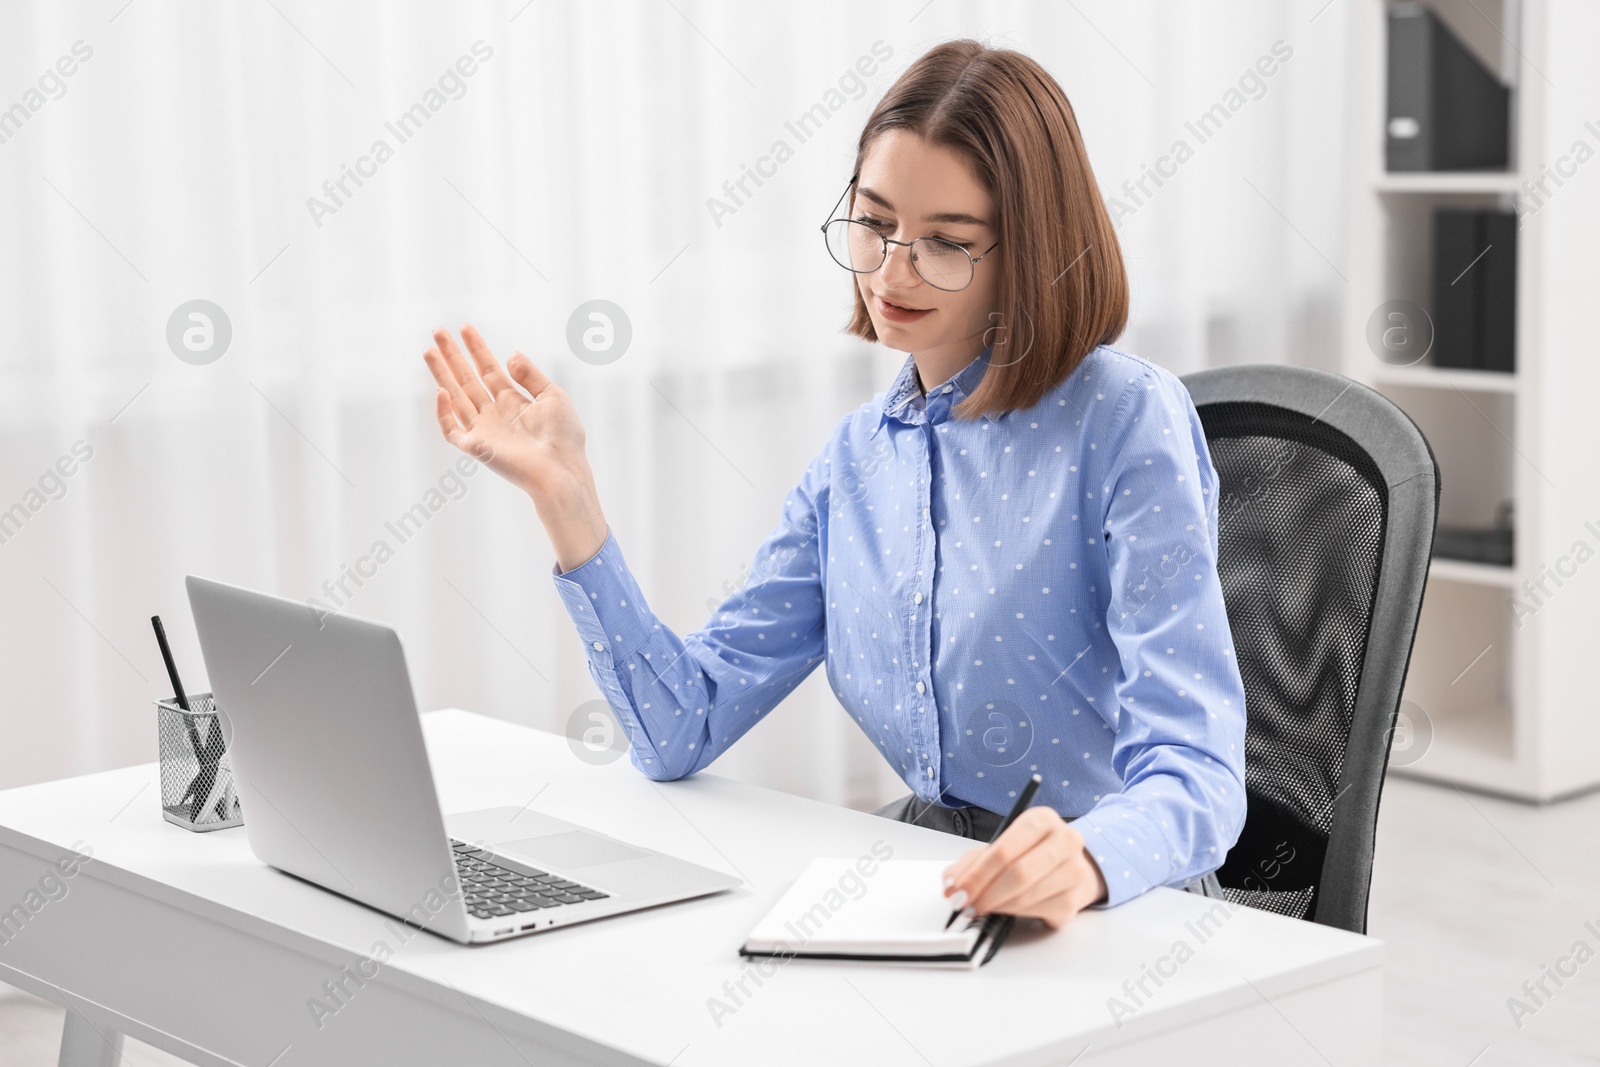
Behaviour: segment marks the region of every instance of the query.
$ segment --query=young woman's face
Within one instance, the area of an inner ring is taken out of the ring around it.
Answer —
[[[960,155],[901,128],[881,134],[868,150],[862,164],[850,218],[868,223],[889,239],[908,242],[921,237],[938,237],[964,247],[975,260],[998,241],[998,223],[991,198]],[[888,260],[876,271],[855,276],[880,342],[892,349],[920,353],[941,350],[975,357],[985,347],[985,334],[994,324],[1001,258],[993,253],[974,265],[970,285],[952,293],[928,283],[913,267],[909,248],[890,244]]]

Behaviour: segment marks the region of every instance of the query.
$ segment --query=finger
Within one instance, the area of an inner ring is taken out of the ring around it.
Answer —
[[[1006,911],[1005,906],[1027,893],[1060,865],[1061,856],[1042,844],[1018,857],[997,873],[984,889],[972,897],[970,904],[976,913],[985,914]]]
[[[436,393],[436,413],[442,433],[446,440],[452,444],[462,448],[460,441],[464,435],[464,431],[457,419],[449,393],[446,389],[441,388]]]
[[[506,373],[476,328],[468,324],[462,327],[461,334],[479,374],[490,395],[497,399],[507,390],[515,390],[512,380]]]
[[[1081,878],[1075,875],[1071,857],[1052,849],[1047,842],[1042,842],[999,875],[982,896],[973,903],[980,913],[1033,914],[1031,908],[1043,899],[1080,887]]]
[[[436,381],[449,396],[455,415],[463,427],[470,428],[477,413],[477,409],[465,394],[459,381],[437,349],[430,349],[424,353],[424,360]]]
[[[520,352],[516,352],[507,364],[507,368],[513,378],[536,399],[548,388],[552,385],[551,381],[530,359]]]
[[[987,846],[981,846],[969,850],[943,871],[943,881],[946,896],[952,895],[957,887],[961,886],[972,867]]]
[[[975,897],[974,884],[975,873],[979,868],[980,862],[987,860],[993,862],[995,855],[993,848],[997,841],[973,848],[964,853],[943,872],[946,897],[953,895],[957,889],[967,889],[967,901],[971,900]],[[1009,830],[1001,839],[1013,844],[1017,839]],[[1017,821],[1030,817],[1026,814]]]
[[[435,330],[433,335],[439,350],[467,396],[477,410],[492,405],[492,398],[476,372],[472,367],[449,332],[442,329]]]
[[[968,903],[976,903],[1000,874],[1047,835],[1059,819],[1051,809],[1040,807],[1024,812],[1001,836],[979,851],[969,868],[957,882],[958,888],[966,888]],[[1049,820],[1030,813],[1035,811],[1048,815]]]

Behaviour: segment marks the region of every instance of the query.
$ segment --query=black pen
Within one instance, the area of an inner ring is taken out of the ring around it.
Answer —
[[[152,616],[151,621],[166,668],[173,686],[176,703],[185,711],[190,711],[191,707],[181,682],[162,622],[159,616]]]
[[[1042,781],[1041,776],[1036,773],[1029,778],[1010,812],[996,829],[990,839],[991,844],[1030,806]],[[946,931],[960,914],[962,909],[958,908],[953,911],[944,928]]]

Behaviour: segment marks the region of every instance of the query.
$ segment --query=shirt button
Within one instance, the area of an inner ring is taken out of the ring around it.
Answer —
[[[917,591],[914,595],[914,603],[919,604],[923,602],[924,597],[921,591]]]
[[[952,385],[946,384],[942,391],[945,393],[950,393],[953,389]]]
[[[926,769],[927,777],[931,778],[934,777],[934,769],[930,766]]]
[[[594,650],[599,651],[603,651],[605,647],[603,643],[599,641],[595,641],[592,646]]]
[[[925,692],[925,684],[920,679],[916,684],[916,691],[920,694]]]

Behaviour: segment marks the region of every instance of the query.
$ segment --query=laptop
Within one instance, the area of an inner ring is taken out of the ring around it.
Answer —
[[[744,884],[741,879],[527,808],[506,807],[442,815],[400,639],[393,629],[372,621],[320,611],[313,606],[190,575],[185,582],[213,694],[222,716],[249,843],[257,858],[275,868],[461,943],[490,942],[715,893]]]

